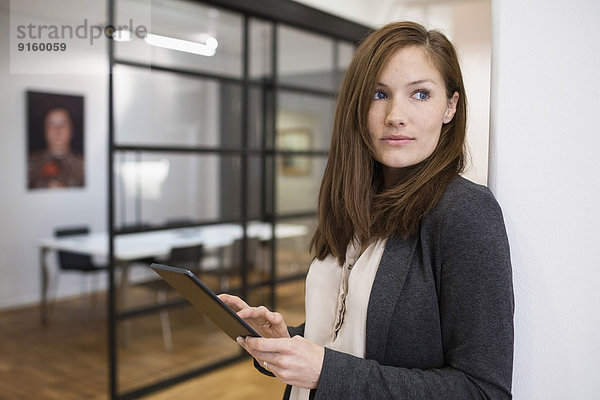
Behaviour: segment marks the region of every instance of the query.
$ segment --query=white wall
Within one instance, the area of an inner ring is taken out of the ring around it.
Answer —
[[[549,399],[598,399],[600,391],[599,371],[600,367],[600,282],[600,136],[598,126],[600,106],[600,44],[600,2],[594,0],[566,2],[558,0],[502,0],[493,3],[493,50],[490,169],[490,184],[504,210],[512,251],[516,308],[515,321],[516,338],[513,390],[516,399],[536,400]]]
[[[38,301],[40,288],[39,256],[36,239],[52,235],[53,227],[62,225],[87,224],[91,229],[100,230],[106,226],[105,214],[106,204],[106,157],[103,151],[96,150],[106,148],[107,117],[107,74],[11,74],[9,52],[10,22],[7,1],[0,4],[0,59],[0,85],[2,92],[0,99],[0,124],[1,128],[0,166],[3,188],[0,198],[0,287],[0,308]],[[25,90],[33,90],[83,95],[85,99],[85,138],[84,145],[86,174],[85,188],[76,188],[57,190],[27,190],[26,161],[26,125]],[[106,48],[98,44],[85,49],[86,62],[103,61]],[[74,294],[80,287],[80,281],[72,275],[61,280],[61,294]],[[104,16],[104,6],[86,8],[83,14],[93,19]],[[13,15],[29,21],[36,18],[36,9],[29,14]],[[102,70],[108,64],[102,63],[98,68]]]

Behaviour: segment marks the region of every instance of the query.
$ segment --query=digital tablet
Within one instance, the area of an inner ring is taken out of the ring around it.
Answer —
[[[220,300],[214,292],[213,292],[189,270],[154,263],[149,266],[177,291],[183,295],[191,304],[197,308],[229,336],[234,340],[238,337],[243,337],[250,336],[259,337],[261,336],[242,319],[228,306]]]

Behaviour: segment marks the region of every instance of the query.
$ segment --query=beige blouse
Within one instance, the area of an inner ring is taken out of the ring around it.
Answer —
[[[386,243],[387,239],[380,239],[375,242],[371,243],[363,253],[359,255],[360,248],[355,241],[348,246],[345,264],[341,267],[338,260],[330,255],[322,261],[316,259],[311,265],[306,280],[305,308],[306,314],[305,332],[304,337],[308,340],[325,347],[364,358],[365,354],[367,309],[372,286]],[[292,387],[290,400],[308,400],[310,390],[296,387]]]

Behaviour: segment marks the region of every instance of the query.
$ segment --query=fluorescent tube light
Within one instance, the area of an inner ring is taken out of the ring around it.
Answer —
[[[115,30],[112,35],[113,39],[118,42],[122,42],[131,41],[133,37],[132,36],[131,31],[127,30],[128,29],[125,29],[121,30]]]
[[[211,56],[215,55],[218,44],[217,39],[210,37],[206,40],[206,44],[202,43],[189,41],[180,39],[148,33],[144,40],[149,44],[153,46],[174,50],[186,52],[206,56]]]

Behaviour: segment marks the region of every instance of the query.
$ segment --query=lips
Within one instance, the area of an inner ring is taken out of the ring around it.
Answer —
[[[383,142],[391,146],[401,146],[406,145],[410,143],[416,139],[413,138],[408,136],[402,135],[387,135],[380,139]]]

